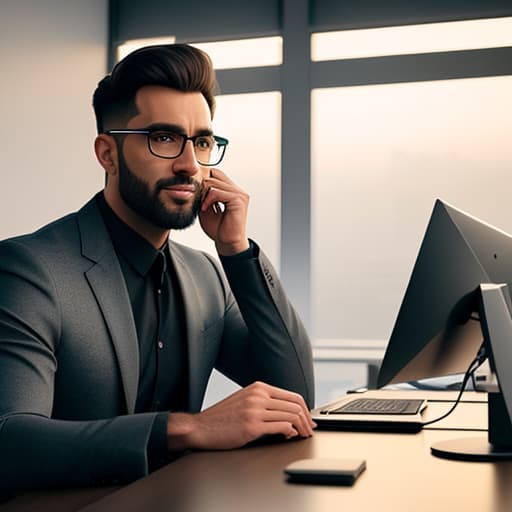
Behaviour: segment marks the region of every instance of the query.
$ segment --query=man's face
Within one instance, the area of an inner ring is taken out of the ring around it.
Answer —
[[[119,153],[119,195],[126,205],[137,215],[156,226],[165,229],[182,229],[192,224],[197,216],[201,205],[202,181],[209,171],[197,163],[191,141],[187,142],[184,153],[175,159],[163,159],[153,155],[148,148],[146,135],[130,134],[125,137]],[[127,129],[144,129],[158,126],[169,128],[176,132],[192,136],[211,129],[210,111],[204,97],[198,92],[183,92],[159,86],[146,86],[139,90],[136,97],[136,103],[139,113],[128,122]]]

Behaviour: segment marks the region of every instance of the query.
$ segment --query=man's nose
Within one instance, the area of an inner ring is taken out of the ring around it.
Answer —
[[[184,149],[182,153],[179,157],[174,160],[174,173],[186,173],[190,175],[194,175],[200,171],[200,167],[197,161],[194,149],[193,141],[188,140],[185,145]]]

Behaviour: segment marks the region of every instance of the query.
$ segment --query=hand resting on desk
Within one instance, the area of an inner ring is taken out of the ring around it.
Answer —
[[[179,451],[189,449],[219,450],[238,448],[264,435],[281,434],[287,439],[298,436],[305,437],[312,436],[315,425],[303,398],[298,394],[260,382],[256,382],[228,396],[228,397],[198,414],[176,413],[169,414],[167,425],[168,447],[170,451]]]

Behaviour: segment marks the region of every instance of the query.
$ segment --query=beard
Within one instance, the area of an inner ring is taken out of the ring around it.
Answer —
[[[119,151],[119,192],[125,203],[136,213],[153,224],[164,229],[183,229],[193,224],[200,210],[202,190],[201,184],[186,174],[178,174],[172,178],[158,180],[152,190],[148,183],[134,174],[127,164],[121,151]],[[184,184],[194,186],[195,190],[194,196],[190,205],[186,207],[187,201],[175,200],[176,209],[172,210],[164,204],[159,193],[166,187]]]

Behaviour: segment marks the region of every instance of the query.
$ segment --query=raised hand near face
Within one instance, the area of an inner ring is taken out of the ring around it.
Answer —
[[[246,229],[249,199],[249,195],[232,181],[224,172],[218,169],[211,169],[209,177],[205,178],[203,182],[203,200],[199,216],[200,224],[205,233],[214,241],[219,254],[225,256],[236,254],[249,249],[249,244]]]

